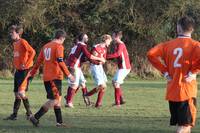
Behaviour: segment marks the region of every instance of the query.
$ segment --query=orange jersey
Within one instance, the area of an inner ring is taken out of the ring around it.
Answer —
[[[66,66],[62,60],[62,62],[58,62],[58,59],[63,59],[64,55],[64,48],[62,44],[59,44],[52,41],[52,42],[47,43],[41,50],[36,63],[33,68],[31,72],[32,75],[34,75],[41,64],[43,64],[43,79],[44,81],[48,81],[55,80],[55,79],[62,80],[63,78],[63,73],[64,71],[65,75],[69,76],[70,74]]]
[[[22,39],[18,40],[18,41],[13,43],[14,49],[14,58],[13,63],[14,61],[14,67],[19,70],[28,69],[33,66],[33,60],[35,55],[35,51],[26,40]]]
[[[159,44],[153,48],[149,50],[148,54],[147,55],[149,60],[155,68],[156,68],[162,73],[168,72],[170,77],[173,79],[167,83],[167,88],[166,99],[170,101],[184,101],[197,96],[197,85],[196,80],[194,80],[190,83],[186,82],[185,79],[188,73],[192,70],[193,66],[198,59],[200,59],[200,43],[188,37],[180,37],[173,40]]]

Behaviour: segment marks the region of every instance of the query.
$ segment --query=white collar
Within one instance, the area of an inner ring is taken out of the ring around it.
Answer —
[[[86,45],[85,43],[78,41],[77,44]]]

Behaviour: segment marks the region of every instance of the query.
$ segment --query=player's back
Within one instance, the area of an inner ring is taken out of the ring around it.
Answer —
[[[181,75],[183,76],[187,75],[189,70],[191,67],[192,58],[193,52],[196,47],[198,43],[192,39],[190,38],[177,38],[173,40],[168,42],[164,43],[164,47],[163,49],[164,53],[164,57],[163,58],[168,69],[169,75],[173,77],[173,78],[177,78],[181,76]]]
[[[169,100],[178,101],[184,100],[189,98],[190,97],[195,97],[196,93],[196,81],[190,82],[192,83],[187,83],[185,80],[186,77],[191,68],[193,59],[194,56],[193,56],[195,49],[199,44],[198,42],[190,38],[182,37],[180,37],[173,40],[163,43],[165,44],[160,44],[164,47],[162,48],[164,64],[166,65],[168,73],[172,79],[168,84],[168,89],[166,98]]]
[[[87,49],[87,45],[81,42],[77,42],[77,44],[73,46],[71,50],[68,58],[67,59],[67,64],[68,66],[73,68],[80,67],[81,67],[82,59],[84,55],[83,50],[84,48]]]
[[[62,80],[63,78],[63,73],[60,67],[59,66],[57,59],[60,57],[63,57],[63,49],[64,49],[62,45],[63,44],[59,44],[54,42],[51,42],[47,43],[43,48],[44,60],[43,75],[44,73],[43,78],[46,81],[57,79]]]

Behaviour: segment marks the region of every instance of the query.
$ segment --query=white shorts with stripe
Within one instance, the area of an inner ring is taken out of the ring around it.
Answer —
[[[107,80],[107,77],[105,73],[102,65],[97,65],[91,64],[90,67],[90,71],[91,69],[92,76],[95,82],[95,83],[97,86],[106,84]]]
[[[129,73],[130,71],[130,69],[118,69],[114,76],[113,81],[119,84],[123,84],[124,80]]]
[[[86,80],[81,69],[82,68],[77,67],[75,68],[71,71],[71,72],[75,78],[75,81],[73,82],[72,83],[69,79],[68,82],[71,86],[72,85],[80,86],[81,84],[85,84],[86,82]]]

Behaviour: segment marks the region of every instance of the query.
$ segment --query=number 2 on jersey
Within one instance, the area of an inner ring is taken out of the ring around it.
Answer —
[[[181,48],[176,48],[173,50],[173,54],[177,57],[176,58],[174,62],[174,67],[177,68],[178,67],[182,67],[182,65],[178,63],[183,54],[183,49]]]

